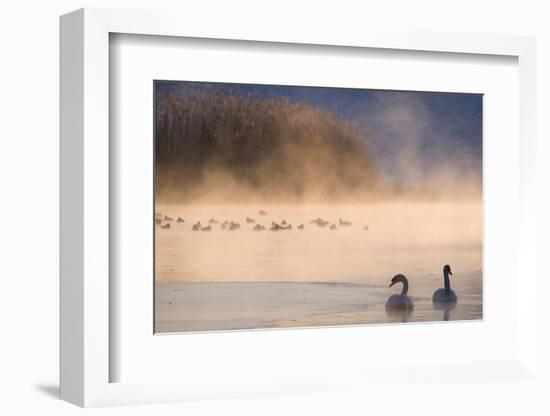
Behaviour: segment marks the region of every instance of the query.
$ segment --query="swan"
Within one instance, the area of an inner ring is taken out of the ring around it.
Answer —
[[[393,277],[389,286],[390,287],[399,282],[403,282],[403,287],[402,291],[400,295],[392,295],[388,300],[386,304],[386,309],[412,309],[414,306],[412,299],[407,295],[408,291],[408,281],[406,277],[402,274],[398,274]]]
[[[457,297],[454,291],[451,289],[449,275],[452,275],[451,268],[449,265],[445,265],[443,269],[444,279],[444,288],[441,288],[435,291],[432,298],[433,303],[453,303],[457,301]]]

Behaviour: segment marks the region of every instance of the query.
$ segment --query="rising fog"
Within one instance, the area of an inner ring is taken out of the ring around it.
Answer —
[[[421,93],[379,92],[373,94],[367,105],[355,104],[352,115],[333,112],[329,96],[324,105],[278,96],[223,91],[219,89],[197,89],[180,85],[177,91],[156,90],[155,135],[156,196],[158,203],[288,203],[365,202],[402,199],[420,200],[429,199],[475,200],[481,197],[481,145],[461,136],[481,127],[479,119],[468,126],[448,113],[456,110],[449,108],[443,124],[436,113],[419,98]]]

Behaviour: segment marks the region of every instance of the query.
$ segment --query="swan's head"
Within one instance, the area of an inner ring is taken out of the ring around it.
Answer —
[[[452,275],[451,269],[450,265],[446,264],[448,265],[445,265],[443,271],[445,273],[449,273],[447,274]]]
[[[395,284],[400,282],[405,283],[407,282],[407,278],[403,275],[401,274],[397,274],[392,278],[391,282],[392,283],[388,286],[391,287]]]

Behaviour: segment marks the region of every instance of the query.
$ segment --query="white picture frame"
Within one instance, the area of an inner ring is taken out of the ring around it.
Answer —
[[[330,45],[336,47],[375,48],[458,54],[504,55],[517,58],[519,67],[519,167],[517,270],[523,275],[517,293],[518,315],[517,353],[506,360],[466,363],[442,363],[437,366],[417,364],[412,379],[428,379],[443,368],[452,368],[454,376],[477,382],[476,373],[480,369],[520,380],[536,375],[536,289],[535,146],[535,42],[533,38],[502,35],[414,32],[385,32],[364,30],[332,31],[313,26],[307,32],[299,27],[287,27],[244,20],[239,25],[219,19],[207,25],[200,19],[188,19],[177,14],[97,9],[82,9],[61,17],[61,287],[60,324],[61,398],[81,406],[97,406],[178,401],[200,398],[233,397],[267,394],[318,392],[342,388],[341,379],[352,378],[357,385],[373,383],[382,378],[381,370],[371,370],[367,374],[343,369],[337,370],[326,380],[283,374],[276,377],[234,383],[234,374],[219,374],[215,381],[207,378],[182,381],[111,382],[110,365],[118,359],[110,348],[110,310],[114,308],[109,279],[111,263],[109,256],[110,221],[109,208],[110,170],[113,162],[109,156],[109,35],[113,33],[314,45]],[[311,334],[294,331],[296,337],[307,337]]]

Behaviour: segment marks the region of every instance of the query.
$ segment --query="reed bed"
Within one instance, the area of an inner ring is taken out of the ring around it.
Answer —
[[[175,200],[182,201],[217,195],[226,199],[233,196],[237,199],[258,197],[263,200],[296,200],[308,198],[327,199],[338,199],[350,194],[372,190],[377,180],[374,165],[368,149],[368,137],[362,137],[356,125],[324,109],[279,97],[263,97],[246,94],[229,94],[217,91],[188,91],[176,93],[157,93],[155,105],[155,157],[157,197],[161,200]]]

